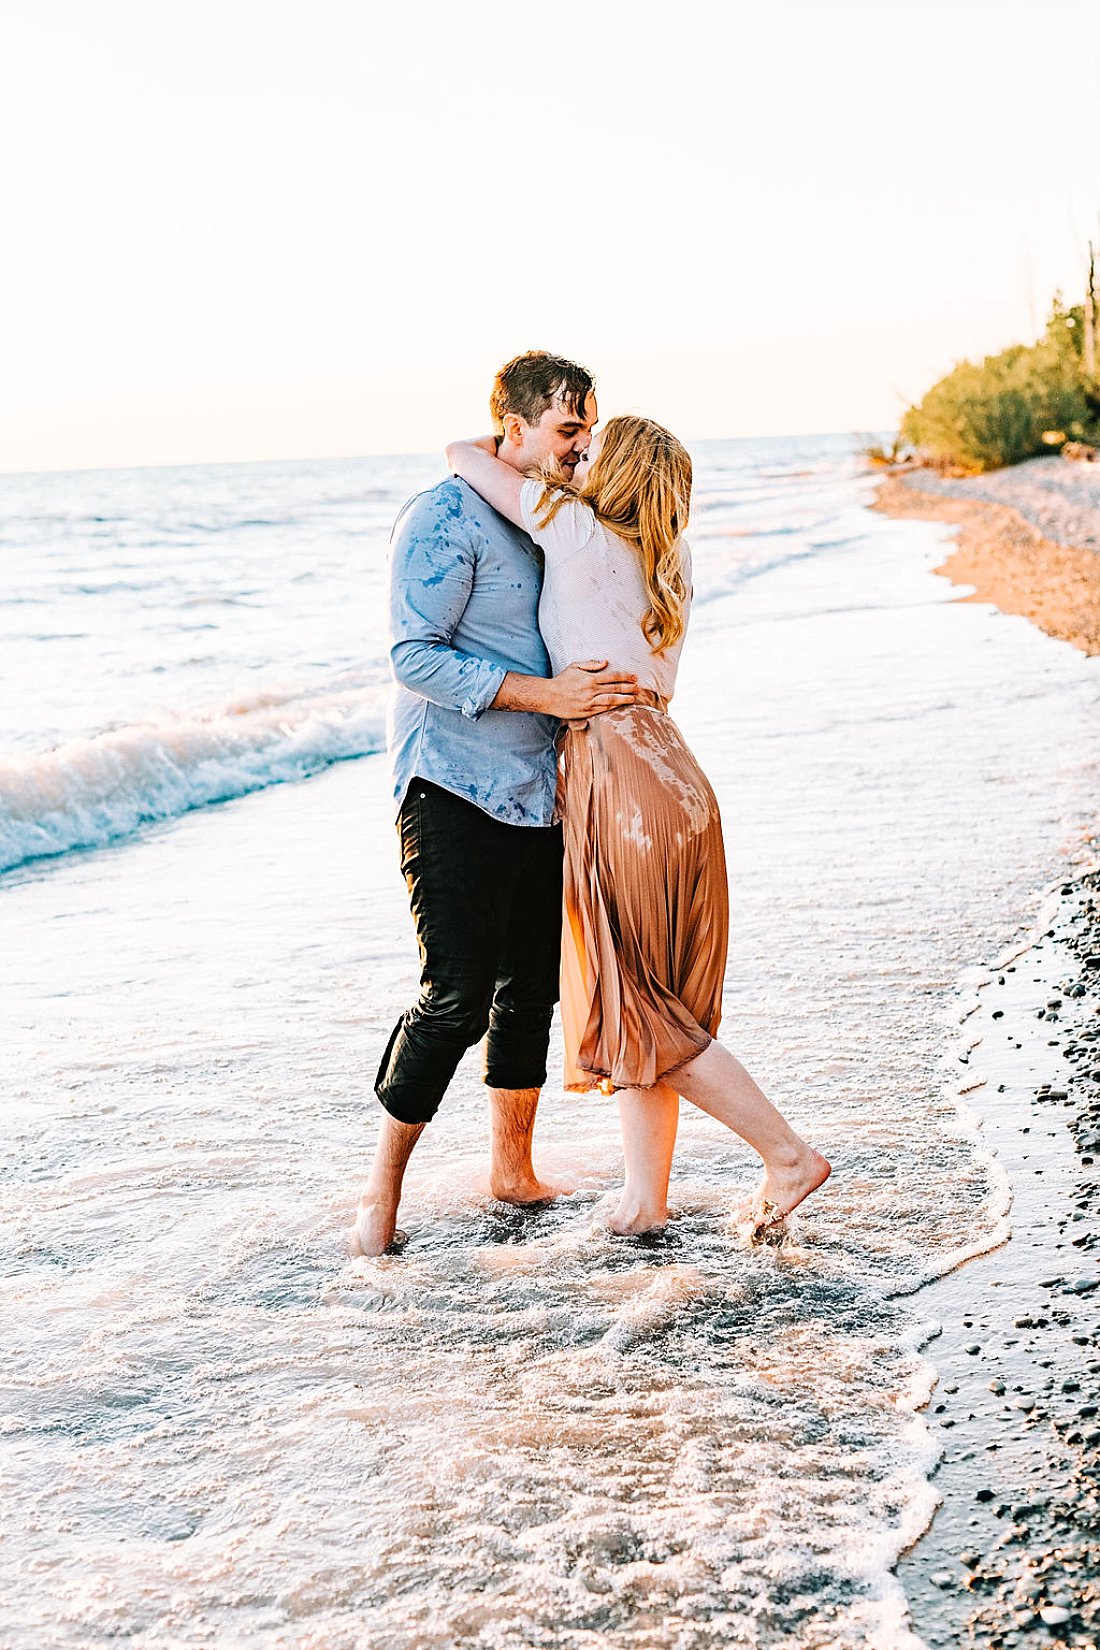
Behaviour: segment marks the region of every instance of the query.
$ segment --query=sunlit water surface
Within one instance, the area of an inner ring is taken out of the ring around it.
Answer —
[[[944,534],[868,513],[871,486],[846,439],[711,444],[697,451],[696,608],[674,711],[715,783],[726,819],[734,918],[723,1035],[836,1168],[783,1249],[746,1247],[729,1212],[755,1178],[752,1155],[706,1118],[684,1115],[672,1193],[680,1218],[651,1244],[612,1240],[599,1220],[619,1171],[613,1106],[562,1094],[557,1052],[540,1115],[541,1165],[578,1185],[555,1209],[523,1217],[490,1202],[485,1187],[485,1104],[472,1054],[413,1160],[401,1257],[349,1262],[343,1240],[375,1125],[370,1081],[389,1026],[414,991],[415,956],[393,840],[385,765],[380,745],[386,530],[403,497],[436,473],[423,459],[0,479],[3,708],[0,819],[6,1117],[3,1182],[0,1613],[7,1642],[34,1650],[108,1643],[396,1650],[496,1647],[906,1646],[905,1606],[890,1566],[933,1508],[919,1283],[1004,1233],[1005,1187],[959,1104],[958,1022],[969,981],[1027,922],[1095,796],[1095,667],[1070,649],[957,594],[932,572]]]

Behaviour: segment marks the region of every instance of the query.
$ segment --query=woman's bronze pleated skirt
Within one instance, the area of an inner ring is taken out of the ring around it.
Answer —
[[[661,706],[634,705],[607,712],[565,729],[559,799],[565,839],[562,992],[566,1088],[579,1092],[653,1086],[706,1048],[718,1029],[728,940],[728,892],[721,822],[714,792],[672,719]]]

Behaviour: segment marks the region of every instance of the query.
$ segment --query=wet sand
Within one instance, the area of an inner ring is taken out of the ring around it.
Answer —
[[[959,527],[957,546],[937,570],[956,583],[973,587],[973,593],[961,599],[993,603],[1007,613],[1024,615],[1049,635],[1068,641],[1090,655],[1100,654],[1100,465],[1085,465],[1055,457],[1038,459],[1001,471],[973,478],[946,478],[926,469],[893,473],[884,481],[873,507],[890,516],[939,520]]]
[[[963,1644],[1010,1647],[1047,1640],[1084,1648],[1100,1641],[1100,1269],[1100,872],[1093,871],[1063,885],[1047,908],[1033,943],[991,971],[980,990],[959,1051],[961,1084],[1012,1184],[1011,1239],[1000,1249],[960,1268],[919,1293],[943,1332],[926,1350],[941,1375],[927,1414],[943,1453],[934,1483],[944,1499],[930,1530],[898,1567],[917,1631],[933,1650]]]
[[[961,1267],[919,1293],[943,1331],[926,1349],[940,1374],[927,1416],[943,1452],[934,1482],[943,1500],[931,1528],[898,1566],[916,1630],[933,1650],[964,1644],[1006,1650],[1027,1643],[1066,1643],[1083,1650],[1100,1644],[1100,1074],[1100,871],[1079,871],[1053,891],[1031,943],[980,979],[960,1050],[960,1086],[1012,1183],[1011,1239],[997,1251]],[[959,526],[959,545],[937,571],[975,591],[961,599],[991,602],[1092,655],[1100,654],[1100,475],[1057,459],[1044,459],[990,476],[949,480],[923,472],[889,477],[876,504],[886,514],[943,520]],[[1100,839],[1082,847],[1081,864],[1100,859]]]

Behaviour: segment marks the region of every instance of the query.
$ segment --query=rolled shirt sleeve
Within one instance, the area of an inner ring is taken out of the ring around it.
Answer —
[[[548,827],[554,819],[557,781],[556,719],[537,713],[501,709],[493,703],[508,673],[544,677],[551,666],[537,620],[543,581],[543,557],[527,534],[493,509],[462,481],[452,476],[414,496],[400,513],[391,539],[390,574],[392,691],[389,698],[387,728],[395,808],[398,813],[415,777],[436,784],[507,824]]]
[[[425,523],[414,508],[401,520],[394,538],[391,568],[391,666],[396,680],[413,693],[476,721],[493,703],[507,673],[501,665],[456,649],[451,642],[470,597],[477,557],[460,522],[434,517]]]

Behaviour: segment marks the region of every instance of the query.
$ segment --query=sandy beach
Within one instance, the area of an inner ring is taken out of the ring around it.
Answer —
[[[1100,840],[1080,844],[1071,873],[1051,894],[1029,943],[997,961],[979,978],[958,1054],[961,1069],[973,1073],[968,1099],[1011,1183],[1011,1237],[1003,1247],[956,1270],[921,1292],[943,1331],[927,1350],[940,1374],[928,1411],[943,1452],[934,1482],[944,1499],[929,1530],[898,1566],[918,1633],[935,1650],[965,1643],[995,1649],[1045,1641],[1088,1649],[1100,1640],[1100,1285],[1097,1193],[1100,1127],[1100,872],[1080,868],[1096,861]],[[992,602],[1091,655],[1100,654],[1100,473],[1091,467],[1044,458],[987,476],[951,480],[925,471],[891,475],[880,490],[876,507],[892,516],[944,521],[958,528],[958,543],[937,571],[974,590],[960,599]]]
[[[1038,458],[997,472],[970,478],[944,477],[927,468],[891,473],[880,490],[874,507],[895,517],[944,521],[958,527],[958,543],[938,570],[957,583],[974,587],[970,600],[993,602],[1006,613],[1026,616],[1048,635],[1067,641],[1091,655],[1100,654],[1100,465],[1072,462],[1054,456]]]

